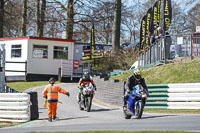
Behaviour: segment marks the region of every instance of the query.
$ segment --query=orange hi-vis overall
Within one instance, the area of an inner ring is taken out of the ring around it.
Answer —
[[[54,84],[53,87],[50,83],[50,85],[47,85],[44,90],[43,94],[44,98],[47,98],[48,104],[48,117],[51,118],[54,116],[56,116],[57,105],[58,101],[58,92],[64,94],[68,93],[63,89],[62,89],[58,86]]]

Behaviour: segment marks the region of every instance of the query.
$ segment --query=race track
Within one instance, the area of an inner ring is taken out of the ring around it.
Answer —
[[[99,106],[96,102],[92,106],[91,112],[80,111],[76,100],[76,96],[78,92],[77,83],[63,83],[58,85],[70,92],[71,96],[69,98],[65,95],[59,93],[59,99],[63,104],[58,103],[57,117],[60,118],[56,121],[50,122],[47,121],[47,109],[43,107],[43,101],[42,92],[45,86],[33,88],[32,91],[38,91],[39,114],[40,116],[38,120],[33,121],[23,124],[9,128],[4,128],[0,129],[0,132],[7,133],[16,132],[45,131],[52,131],[50,132],[57,131],[92,131],[101,130],[136,131],[200,131],[200,115],[168,114],[160,114],[144,113],[141,120],[135,119],[133,118],[128,120],[124,119],[122,110],[118,108],[110,106]]]

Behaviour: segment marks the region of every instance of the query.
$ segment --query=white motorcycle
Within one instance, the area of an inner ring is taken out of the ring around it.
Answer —
[[[85,111],[90,112],[92,103],[92,100],[94,96],[95,92],[95,90],[94,86],[90,83],[91,84],[88,84],[84,86],[83,87],[82,93],[81,96],[81,101],[79,102],[79,106],[80,110],[87,110]]]

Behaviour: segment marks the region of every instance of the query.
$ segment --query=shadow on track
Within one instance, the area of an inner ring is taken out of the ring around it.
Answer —
[[[90,113],[91,112],[102,112],[106,111],[119,110],[117,108],[115,109],[91,109]]]
[[[63,118],[59,118],[59,117],[55,120],[58,121],[65,120],[78,119],[88,118],[90,116],[85,116],[83,117],[75,117]],[[48,118],[39,118],[41,119],[37,119],[40,120],[48,120]]]
[[[68,120],[77,119],[89,118],[89,116],[85,116],[81,117],[75,117],[63,118],[60,119],[59,117],[56,121],[64,120]]]
[[[140,119],[149,119],[162,117],[167,117],[176,116],[178,115],[159,115],[155,116],[145,116]]]

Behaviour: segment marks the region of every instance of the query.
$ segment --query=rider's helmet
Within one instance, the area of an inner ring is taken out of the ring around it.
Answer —
[[[90,77],[89,72],[84,72],[83,78],[86,79],[90,79]]]
[[[53,77],[52,76],[49,80],[49,81],[50,84],[54,84],[56,81],[57,80]]]
[[[140,70],[139,69],[135,69],[133,73],[134,77],[135,75],[136,80],[140,80],[142,75]]]

